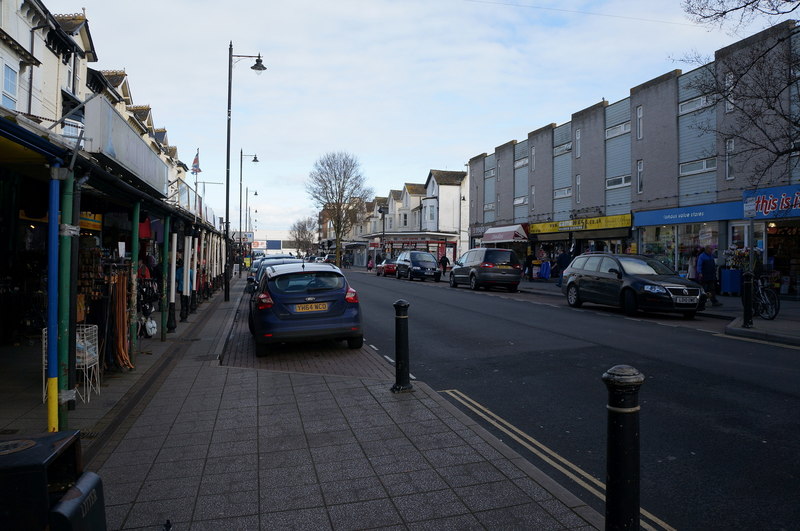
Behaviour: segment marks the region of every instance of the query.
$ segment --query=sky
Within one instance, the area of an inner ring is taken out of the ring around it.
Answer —
[[[566,123],[572,114],[605,99],[612,103],[628,97],[629,89],[674,69],[688,71],[698,66],[683,59],[695,53],[712,59],[714,51],[765,28],[764,20],[735,34],[692,24],[682,11],[679,0],[271,0],[241,0],[229,3],[207,0],[139,0],[131,3],[102,0],[43,0],[53,14],[77,13],[85,9],[98,60],[89,66],[98,70],[126,70],[134,105],[150,105],[155,127],[166,127],[168,140],[189,167],[199,148],[200,181],[205,181],[206,201],[219,217],[225,215],[225,185],[226,177],[226,126],[229,43],[235,55],[261,55],[267,71],[258,76],[250,69],[254,58],[235,59],[232,77],[230,190],[231,231],[238,230],[240,161],[243,205],[249,206],[259,234],[288,230],[295,221],[317,213],[304,185],[317,159],[328,152],[347,152],[357,157],[368,186],[380,197],[408,182],[424,183],[431,169],[463,171],[469,159],[513,140],[525,140],[529,132],[551,123]]]

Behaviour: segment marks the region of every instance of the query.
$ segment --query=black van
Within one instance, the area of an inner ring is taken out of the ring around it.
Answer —
[[[427,279],[432,279],[437,282],[441,280],[441,273],[438,268],[438,264],[435,257],[431,253],[422,251],[403,251],[396,260],[396,272],[397,278],[408,278],[410,281],[417,277],[423,281]]]

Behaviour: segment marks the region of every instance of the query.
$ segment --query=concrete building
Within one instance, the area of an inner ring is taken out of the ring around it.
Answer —
[[[797,149],[791,135],[791,118],[799,108],[797,80],[792,77],[775,81],[774,95],[755,96],[754,86],[771,85],[756,77],[766,70],[779,77],[792,70],[769,65],[795,64],[800,45],[793,21],[788,21],[715,52],[715,61],[687,72],[674,70],[631,89],[627,98],[611,103],[604,100],[573,114],[567,123],[546,125],[529,133],[523,141],[510,141],[469,160],[469,191],[470,246],[491,245],[512,247],[522,256],[532,253],[539,259],[553,259],[563,247],[575,253],[593,250],[651,254],[687,276],[692,252],[699,246],[710,245],[717,250],[724,292],[740,290],[729,249],[757,248],[763,251],[759,258],[772,276],[771,281],[785,296],[797,296],[800,283],[800,245],[790,238],[800,232],[800,173],[797,169]],[[743,66],[766,57],[756,70]],[[783,205],[783,209],[771,210],[768,204]]]

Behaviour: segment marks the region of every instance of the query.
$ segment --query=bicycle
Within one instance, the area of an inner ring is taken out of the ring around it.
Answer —
[[[772,320],[776,318],[780,309],[780,300],[775,291],[764,285],[764,281],[768,276],[762,276],[758,278],[754,277],[752,295],[753,315],[757,315],[766,320]]]

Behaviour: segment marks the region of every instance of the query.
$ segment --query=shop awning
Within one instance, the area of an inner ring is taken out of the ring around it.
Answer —
[[[522,225],[512,225],[510,226],[491,227],[485,231],[482,237],[482,242],[513,242],[517,241],[522,242],[528,241],[527,232]]]

